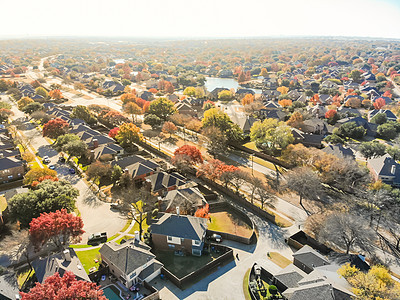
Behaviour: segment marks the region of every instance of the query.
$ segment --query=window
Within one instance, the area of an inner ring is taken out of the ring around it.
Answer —
[[[175,248],[175,245],[168,244],[169,248]]]
[[[168,236],[167,239],[168,241],[172,241],[173,238],[170,236]]]
[[[197,240],[193,240],[192,243],[192,245],[199,246],[201,245],[201,241]]]
[[[201,256],[201,250],[196,249],[192,249],[192,254],[196,256]]]
[[[181,243],[183,243],[184,242],[184,238],[181,238]]]
[[[9,175],[8,178],[9,179],[13,179],[13,175]]]
[[[134,272],[130,275],[130,279],[134,278],[136,276],[136,272]]]

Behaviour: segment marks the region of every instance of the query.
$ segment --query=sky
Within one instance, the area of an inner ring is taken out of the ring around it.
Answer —
[[[23,37],[81,36],[110,37],[167,38],[173,37],[194,38],[225,38],[311,36],[344,36],[400,38],[400,0],[232,0],[112,0],[70,0],[66,1],[54,0],[7,0],[2,2],[2,15],[0,19],[0,38]]]

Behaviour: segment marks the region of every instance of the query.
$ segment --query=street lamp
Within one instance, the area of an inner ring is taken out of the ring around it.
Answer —
[[[252,169],[252,176],[254,176],[254,158],[253,160],[254,156],[254,153],[249,156],[251,156],[251,160],[252,164],[251,163]]]

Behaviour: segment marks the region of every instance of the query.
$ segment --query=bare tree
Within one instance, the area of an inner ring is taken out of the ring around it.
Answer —
[[[373,231],[360,216],[353,215],[348,213],[335,213],[328,216],[325,221],[319,235],[319,240],[333,245],[346,250],[346,254],[358,247],[359,248],[365,251],[369,251],[371,246],[376,239],[376,235]]]
[[[258,197],[258,198],[261,203],[261,208],[264,209],[264,204],[267,204],[272,205],[272,204],[275,199],[274,195],[272,195],[270,191],[265,185],[261,185],[256,188],[255,193]]]
[[[298,167],[287,173],[286,178],[287,184],[287,188],[288,188],[299,195],[300,204],[304,210],[308,213],[303,204],[302,200],[305,199],[313,200],[318,198],[322,192],[322,188],[320,180],[317,174],[311,168],[307,167]]]
[[[230,182],[235,188],[235,191],[237,194],[241,186],[245,184],[248,180],[249,179],[247,173],[239,169],[239,170],[232,172],[232,178]]]
[[[262,180],[254,176],[249,176],[249,180],[248,180],[247,184],[250,189],[251,193],[251,202],[253,205],[254,196],[256,192],[257,188],[262,187],[264,185]]]

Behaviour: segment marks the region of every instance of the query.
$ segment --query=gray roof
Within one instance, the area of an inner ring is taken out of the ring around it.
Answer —
[[[321,150],[324,151],[326,153],[334,155],[337,157],[342,158],[350,158],[354,159],[355,157],[353,151],[349,148],[344,147],[342,144],[338,144],[334,145],[329,144],[328,146]]]
[[[181,238],[195,240],[203,240],[203,238],[207,229],[207,219],[192,216],[184,215],[178,215],[166,213],[156,222],[152,223],[151,227],[151,231],[153,234],[157,234],[176,237]]]
[[[202,205],[207,202],[197,187],[190,187],[186,188],[182,188],[170,191],[166,195],[163,200],[163,203],[165,200],[165,206],[166,206],[164,210],[167,211],[172,208],[174,209],[177,206],[181,206],[185,203],[191,203],[192,207],[196,208]]]
[[[141,161],[142,161],[146,160],[142,157],[138,155],[131,155],[133,156],[128,156],[114,161],[110,164],[112,164],[112,166],[117,165],[124,169],[129,166]]]
[[[14,273],[6,272],[1,275],[0,276],[0,300],[14,300],[16,299],[16,295],[19,295],[19,291],[16,277]]]
[[[288,288],[292,288],[298,286],[298,282],[307,276],[307,274],[292,264],[290,264],[275,275],[274,274],[275,279],[276,279]]]
[[[6,157],[0,159],[0,170],[5,170],[17,167],[23,166],[24,162],[20,160],[13,157]]]
[[[400,166],[389,154],[385,154],[385,155],[380,157],[374,158],[369,160],[369,164],[374,170],[378,176],[394,176],[398,178],[399,178],[400,174]],[[394,174],[391,172],[393,171],[392,167],[395,166],[394,170]]]
[[[305,245],[299,250],[295,253],[293,255],[294,258],[303,264],[307,266],[312,269],[316,267],[325,265],[329,264],[329,263],[328,259],[309,246]]]
[[[141,272],[139,275],[139,278],[143,280],[144,280],[149,276],[157,271],[163,267],[163,266],[164,265],[157,261],[155,261],[155,262],[151,264],[143,270]]]
[[[90,280],[80,261],[75,252],[73,248],[69,248],[71,259],[70,261],[65,260],[63,253],[59,253],[45,258],[43,259],[39,258],[32,262],[33,267],[38,281],[42,283],[48,277],[52,275],[57,272],[62,276],[67,271],[73,272],[78,280],[90,281]]]
[[[125,274],[128,275],[154,258],[156,256],[150,252],[150,247],[143,243],[134,240],[130,240],[123,244],[119,245],[114,242],[108,242],[103,245],[100,250],[100,254],[115,265],[115,266]]]
[[[185,184],[186,178],[181,175],[177,173],[173,173],[171,174],[163,172],[160,172],[146,177],[146,180],[149,180],[151,183],[151,188],[152,192],[156,192],[176,186],[176,187],[181,186]]]
[[[334,295],[332,286],[329,283],[323,282],[316,283],[300,287],[287,289],[283,294],[289,300],[311,300],[309,299],[316,300],[336,300]]]

